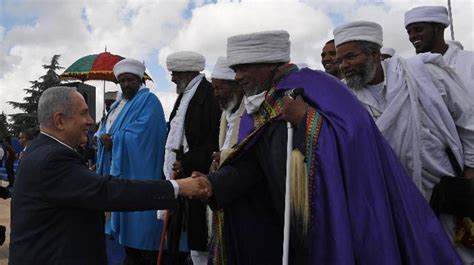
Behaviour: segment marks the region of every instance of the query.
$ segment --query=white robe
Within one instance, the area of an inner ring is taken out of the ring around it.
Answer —
[[[385,88],[381,92],[385,99],[383,104],[377,100],[373,93],[364,88],[353,92],[375,119],[377,112],[383,112],[376,120],[377,126],[400,158],[405,167],[419,189],[429,199],[434,185],[438,183],[443,176],[454,176],[455,172],[446,152],[448,146],[454,154],[456,161],[462,169],[465,165],[474,167],[474,105],[472,93],[464,87],[458,77],[444,62],[440,55],[427,53],[418,55],[406,60],[396,56],[382,62],[385,75]]]
[[[451,149],[455,157],[454,163],[458,163],[462,169],[465,165],[473,167],[474,163],[474,105],[472,91],[465,88],[458,76],[451,68],[447,66],[439,54],[424,53],[405,60],[396,56],[382,62],[385,76],[384,87],[378,94],[365,88],[353,92],[376,120],[376,124],[402,162],[415,183],[428,201],[431,196],[433,186],[438,183],[443,176],[456,176],[446,152],[447,146]],[[450,239],[454,241],[455,216],[441,214],[440,219]],[[462,246],[456,246],[457,252],[465,265],[474,263],[474,251]],[[380,101],[382,95],[386,99]]]
[[[244,100],[242,99],[238,109],[233,113],[228,113],[227,111],[223,111],[220,122],[219,143],[219,147],[221,152],[220,155],[220,164],[224,161],[231,151],[231,147],[237,143],[239,130],[240,126],[240,121],[243,114],[245,110]]]
[[[449,47],[447,51],[444,53],[443,57],[445,61],[459,76],[463,83],[465,87],[474,92],[474,51],[469,51],[463,50],[458,46],[452,43],[448,43]]]

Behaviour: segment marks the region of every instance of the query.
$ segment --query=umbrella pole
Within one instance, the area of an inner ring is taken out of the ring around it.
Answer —
[[[446,2],[448,3],[449,15],[450,24],[451,38],[453,40],[455,40],[454,35],[454,30],[452,14],[451,3],[451,1],[449,0]]]
[[[103,102],[102,100],[103,104],[103,115],[104,116],[106,111],[105,100],[105,79],[103,82]],[[103,118],[105,117],[103,117],[101,117]]]

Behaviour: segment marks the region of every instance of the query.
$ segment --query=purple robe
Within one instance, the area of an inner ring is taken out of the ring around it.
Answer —
[[[402,166],[399,160],[379,131],[370,115],[352,94],[347,87],[338,80],[320,71],[303,69],[286,75],[277,85],[277,90],[302,87],[305,92],[305,100],[323,116],[323,122],[319,136],[316,152],[316,182],[312,204],[313,218],[309,249],[309,264],[338,265],[362,264],[367,265],[423,265],[432,265],[461,264],[460,260],[437,218]],[[249,115],[245,114],[241,120],[239,142],[253,130],[253,124]],[[259,140],[258,134],[230,164],[237,163]],[[275,255],[281,255],[281,249],[275,249]],[[227,223],[231,226],[234,221],[230,220]],[[231,211],[227,216],[233,216]],[[232,226],[225,229],[232,230]]]

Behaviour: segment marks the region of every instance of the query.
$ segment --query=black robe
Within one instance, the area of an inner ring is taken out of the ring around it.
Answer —
[[[213,94],[212,86],[204,77],[197,88],[195,93],[188,106],[185,117],[184,124],[184,129],[187,142],[189,147],[189,151],[184,153],[181,161],[185,176],[189,177],[193,171],[208,172],[212,161],[211,157],[213,152],[218,150],[218,145],[219,123],[221,112],[219,105]],[[185,198],[181,198],[180,211],[175,210],[170,220],[170,225],[168,231],[168,242],[179,239],[182,228],[187,229],[189,248],[193,250],[208,251],[208,232],[206,218],[206,203],[199,200],[190,200]],[[170,124],[181,102],[182,93],[177,100],[170,116]]]
[[[255,144],[233,163],[224,166],[208,176],[213,188],[213,193],[210,204],[213,209],[224,208],[224,239],[228,265],[252,264],[267,265],[281,264],[283,244],[284,208],[286,169],[287,126],[285,121],[277,120],[267,125]],[[304,150],[305,137],[304,121],[294,133],[293,145],[300,150]],[[294,246],[290,244],[290,260],[294,260]]]

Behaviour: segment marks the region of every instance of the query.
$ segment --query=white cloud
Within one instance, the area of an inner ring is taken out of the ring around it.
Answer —
[[[332,27],[329,17],[321,11],[312,8],[306,4],[295,1],[281,1],[269,3],[265,1],[243,1],[239,3],[230,3],[226,1],[223,3],[209,4],[193,10],[192,17],[188,23],[184,25],[169,45],[161,50],[159,56],[159,63],[165,68],[165,57],[172,52],[182,50],[193,50],[201,53],[207,58],[207,72],[211,69],[217,57],[226,54],[226,41],[229,36],[257,31],[284,29],[290,33],[292,44],[292,60],[296,62],[304,62],[311,66],[319,65],[320,46],[330,38],[328,28]]]
[[[158,97],[161,102],[162,105],[165,113],[165,118],[168,120],[172,110],[177,97],[177,95],[175,92],[171,91],[155,91],[157,90],[153,91]]]
[[[326,12],[336,13],[341,14],[347,13],[354,9],[354,5],[356,4],[357,0],[332,0],[334,1],[326,0],[304,0],[301,2],[303,2],[315,8],[323,10]]]
[[[181,25],[183,18],[180,16],[188,4],[183,1],[169,2],[160,2],[140,1],[111,3],[107,2],[89,1],[86,6],[85,11],[86,17],[89,22],[92,33],[90,37],[94,39],[93,44],[100,42],[103,44],[102,47],[106,45],[112,50],[119,54],[128,57],[144,58],[153,50],[159,49],[167,43]]]
[[[0,25],[0,42],[4,43],[3,42],[3,41],[5,33],[5,29],[4,27]]]

